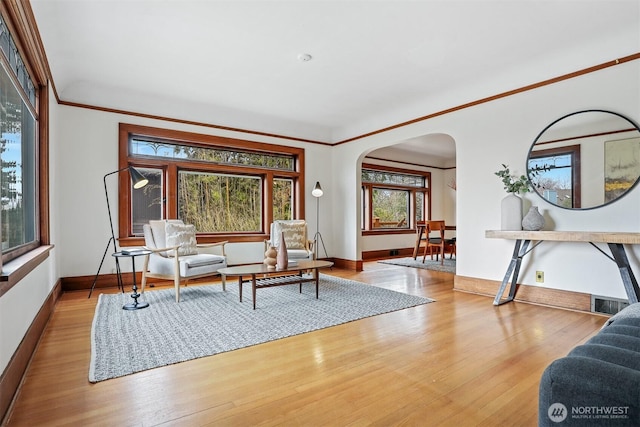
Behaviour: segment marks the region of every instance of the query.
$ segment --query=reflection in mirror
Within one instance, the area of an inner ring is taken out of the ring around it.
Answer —
[[[528,177],[536,193],[554,205],[570,209],[591,209],[611,203],[624,195],[636,185],[640,177],[640,128],[630,120],[616,113],[602,110],[586,110],[567,115],[553,122],[542,131],[535,140],[529,152],[527,160]]]

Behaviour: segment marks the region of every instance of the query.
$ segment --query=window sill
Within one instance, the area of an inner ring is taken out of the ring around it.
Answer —
[[[3,265],[0,275],[0,297],[10,290],[15,285],[32,271],[49,256],[49,252],[53,249],[54,245],[43,245]]]

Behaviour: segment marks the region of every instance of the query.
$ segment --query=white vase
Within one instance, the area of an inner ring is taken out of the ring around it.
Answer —
[[[536,231],[540,230],[544,227],[545,221],[544,217],[540,213],[537,206],[531,206],[528,212],[525,216],[522,221],[522,229],[530,231]]]
[[[501,206],[501,230],[510,231],[517,231],[522,230],[522,199],[518,196],[510,192],[507,196],[502,199]]]

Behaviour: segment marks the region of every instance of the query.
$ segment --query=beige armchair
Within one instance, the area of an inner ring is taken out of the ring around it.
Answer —
[[[265,241],[265,251],[270,245],[277,248],[280,244],[282,233],[284,233],[285,243],[287,248],[288,260],[311,260],[315,259],[315,255],[313,251],[313,241],[307,238],[307,224],[305,220],[277,220],[272,223],[270,227],[270,239]]]
[[[156,278],[174,281],[176,297],[176,302],[180,301],[180,284],[190,280],[220,274],[216,272],[227,266],[225,250],[226,241],[212,244],[197,244],[195,236],[195,226],[187,225],[180,220],[157,220],[143,226],[145,242],[145,248],[153,252],[145,257],[142,273],[141,293],[144,293],[145,288],[148,278]],[[225,277],[222,275],[222,284],[225,291]]]

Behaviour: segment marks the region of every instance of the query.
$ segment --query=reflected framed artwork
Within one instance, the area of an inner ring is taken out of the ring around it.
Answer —
[[[640,175],[640,138],[632,138],[628,139],[605,141],[605,153],[604,157],[605,167],[605,202],[609,202],[619,197],[631,188],[635,183]]]

